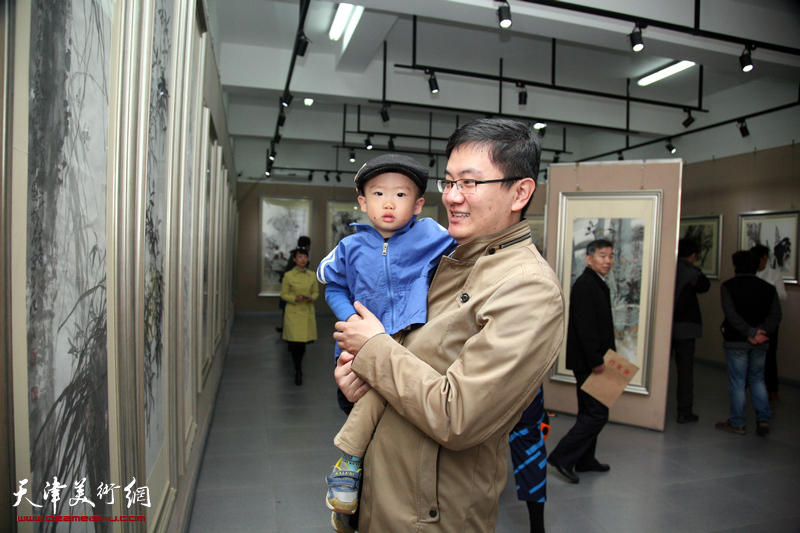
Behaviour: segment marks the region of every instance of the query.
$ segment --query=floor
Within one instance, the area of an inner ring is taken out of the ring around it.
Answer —
[[[772,432],[766,438],[755,435],[752,408],[748,412],[748,435],[740,436],[716,431],[713,423],[727,418],[727,378],[723,369],[705,364],[696,364],[696,410],[701,422],[679,426],[674,419],[674,391],[669,400],[667,427],[664,433],[615,424],[607,425],[598,441],[598,457],[612,466],[610,474],[582,474],[579,485],[570,485],[552,471],[548,479],[545,523],[548,533],[659,532],[800,532],[800,500],[797,495],[800,478],[800,389],[783,385],[780,403],[773,404]],[[278,314],[238,316],[234,326],[199,478],[189,532],[330,532],[329,513],[323,501],[326,488],[324,478],[339,455],[331,440],[345,419],[336,402],[332,374],[332,316],[319,315],[320,339],[309,346],[304,363],[304,384],[296,387],[289,355],[276,330]],[[512,481],[501,496],[497,533],[515,533],[528,531],[526,506],[517,500]],[[574,416],[560,415],[552,419],[548,446],[553,447],[572,425]]]

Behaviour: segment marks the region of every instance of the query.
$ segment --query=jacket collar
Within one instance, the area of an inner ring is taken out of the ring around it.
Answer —
[[[477,261],[481,256],[493,254],[509,247],[524,246],[532,243],[530,227],[525,219],[499,232],[489,235],[481,236],[458,246],[454,251],[450,257],[460,261]]]
[[[355,227],[357,232],[362,232],[364,231],[373,233],[377,236],[382,240],[384,240],[383,236],[370,224],[362,224],[353,222],[349,225]],[[396,235],[400,235],[408,231],[415,222],[419,216],[414,215],[410,221],[404,226],[395,232],[390,239],[396,236]]]

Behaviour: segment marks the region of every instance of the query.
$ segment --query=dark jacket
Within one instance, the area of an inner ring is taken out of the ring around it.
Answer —
[[[578,373],[587,373],[604,363],[603,358],[608,349],[616,350],[609,288],[601,276],[587,266],[582,274],[577,279],[571,290],[568,327],[566,367]]]
[[[725,317],[721,327],[724,340],[723,346],[729,348],[753,348],[748,339],[754,337],[759,330],[764,330],[768,336],[775,331],[782,317],[780,302],[776,290],[772,285],[752,274],[740,274],[721,284],[721,302]],[[766,350],[769,343],[764,343],[756,347]]]
[[[673,320],[672,337],[678,339],[695,339],[702,337],[702,318],[697,294],[708,292],[710,288],[710,282],[698,267],[686,259],[679,258],[676,270],[675,298]]]

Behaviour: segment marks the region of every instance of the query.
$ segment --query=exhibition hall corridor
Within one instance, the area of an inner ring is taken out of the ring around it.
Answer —
[[[679,425],[675,422],[674,374],[671,381],[666,432],[659,432],[611,423],[600,434],[597,457],[612,466],[609,474],[583,473],[578,485],[567,484],[552,468],[548,472],[545,524],[548,533],[701,532],[800,532],[797,483],[800,478],[800,390],[782,384],[780,403],[773,404],[772,431],[767,437],[756,436],[752,409],[748,403],[748,434],[743,436],[720,432],[713,426],[728,414],[727,375],[722,367],[697,363],[695,375],[695,411],[700,417],[699,423]],[[276,328],[281,317],[276,313],[236,316],[196,490],[189,528],[190,533],[219,532],[303,533],[332,531],[325,502],[326,478],[340,453],[331,442],[346,417],[337,406],[333,376],[333,316],[318,314],[319,340],[309,346],[303,364],[304,384],[296,387],[290,355]],[[509,480],[500,500],[497,533],[524,533],[528,531],[527,507],[517,500],[509,463]],[[551,450],[572,425],[575,417],[562,414],[552,418],[547,447]],[[718,334],[709,326],[708,335]]]

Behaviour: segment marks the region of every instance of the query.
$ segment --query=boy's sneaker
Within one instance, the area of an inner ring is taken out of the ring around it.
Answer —
[[[756,433],[760,436],[765,436],[769,434],[770,430],[769,421],[765,420],[758,420],[757,423]]]
[[[729,420],[724,422],[720,422],[716,423],[716,429],[723,431],[734,433],[740,435],[746,435],[746,426],[738,426],[732,425]]]
[[[355,472],[350,470],[346,467],[342,467],[342,461],[341,457],[334,467],[331,476],[326,478],[328,485],[328,492],[326,498],[326,503],[327,507],[336,513],[348,515],[354,514],[358,506],[358,494],[361,482],[362,472],[361,468]]]
[[[331,517],[331,524],[334,530],[338,533],[357,533],[355,529],[350,525],[350,516],[341,514],[336,512],[332,512]]]

